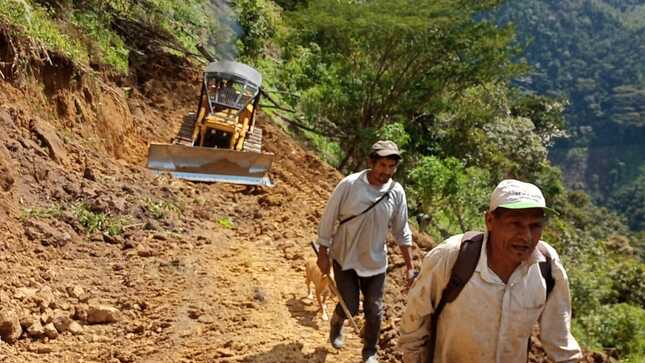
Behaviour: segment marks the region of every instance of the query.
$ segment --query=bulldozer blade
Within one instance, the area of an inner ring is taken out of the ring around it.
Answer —
[[[270,168],[273,160],[273,153],[261,153],[202,147],[195,147],[176,144],[150,144],[148,152],[148,162],[147,167],[157,172],[166,172],[177,178],[195,181],[232,183],[236,184],[272,186],[272,182],[266,174]]]

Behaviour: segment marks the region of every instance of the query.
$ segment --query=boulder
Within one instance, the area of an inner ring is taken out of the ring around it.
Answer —
[[[75,321],[71,321],[71,322],[68,327],[68,331],[72,333],[74,335],[79,335],[83,333],[83,328],[79,323]]]
[[[80,321],[87,322],[88,312],[88,305],[86,304],[79,304],[74,307],[74,311],[73,318]]]
[[[70,229],[70,226],[61,225],[60,222],[53,222],[55,225],[58,224],[58,226],[53,226],[41,220],[29,219],[24,222],[25,226],[25,235],[31,240],[40,241],[42,245],[47,246],[51,245],[61,247],[74,239],[74,236],[66,231],[62,231],[59,229]]]
[[[119,320],[120,311],[113,307],[106,305],[94,304],[88,305],[87,314],[87,323],[92,324],[98,324],[111,323],[115,322]]]
[[[31,337],[34,338],[40,338],[44,336],[45,334],[45,330],[43,326],[40,321],[41,320],[35,319],[31,325],[26,329],[27,334]]]
[[[44,334],[47,338],[52,339],[54,339],[58,337],[59,333],[53,323],[48,323],[43,327],[44,329]]]
[[[44,324],[48,324],[52,322],[54,318],[54,312],[50,309],[48,308],[44,310],[41,315],[41,322]]]
[[[48,123],[41,120],[33,119],[30,123],[30,128],[36,139],[48,149],[48,154],[53,160],[62,165],[69,165],[69,158],[63,143],[57,135],[55,129]]]
[[[53,307],[55,299],[52,289],[48,286],[45,286],[37,291],[33,299],[37,304],[43,308]]]
[[[68,331],[70,330],[69,328],[73,321],[69,316],[69,315],[61,311],[55,312],[55,316],[52,322],[59,333],[63,333]]]
[[[22,333],[22,329],[18,315],[12,310],[2,310],[0,313],[0,338],[4,341],[13,344],[17,340],[18,340]]]
[[[17,289],[14,295],[14,299],[26,302],[34,299],[38,290],[37,288],[21,287]]]
[[[30,314],[29,314],[22,316],[20,319],[20,324],[23,330],[25,330],[32,326],[37,322],[39,323],[40,319]]]
[[[69,286],[65,289],[70,297],[75,298],[80,300],[86,296],[85,292],[83,288],[77,285],[73,285],[75,286]]]

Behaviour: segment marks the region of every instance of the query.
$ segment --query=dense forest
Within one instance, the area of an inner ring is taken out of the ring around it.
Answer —
[[[261,69],[270,99],[265,99],[263,111],[344,173],[364,167],[367,146],[382,137],[396,141],[406,152],[397,177],[405,186],[414,223],[439,241],[452,234],[481,227],[490,191],[501,178],[512,177],[530,181],[540,186],[559,215],[551,218],[545,237],[560,253],[570,278],[574,305],[573,332],[586,349],[603,351],[624,361],[645,361],[645,249],[642,226],[643,190],[643,139],[642,16],[631,15],[639,4],[593,1],[544,1],[508,3],[503,10],[501,1],[338,0],[136,1],[7,0],[0,2],[0,15],[14,23],[44,49],[67,56],[81,67],[111,71],[115,78],[128,76],[129,68],[144,52],[165,51],[203,63],[204,49],[219,58],[235,58]],[[597,205],[596,199],[630,217],[632,231],[620,215]],[[520,25],[538,24],[540,32],[526,33]],[[564,174],[549,160],[549,154],[564,169]],[[499,11],[499,20],[487,17]],[[599,34],[583,31],[602,28]],[[544,21],[560,21],[558,27]]]
[[[518,42],[525,50],[520,56],[532,66],[531,72],[516,81],[522,88],[566,100],[568,104],[565,114],[568,137],[559,139],[551,149],[551,159],[562,168],[567,185],[576,189],[584,189],[597,201],[625,217],[633,230],[645,229],[645,110],[645,10],[645,2],[637,0],[615,0],[609,1],[589,0],[585,1],[548,1],[508,2],[496,13],[496,19],[502,24],[512,23],[516,28]]]

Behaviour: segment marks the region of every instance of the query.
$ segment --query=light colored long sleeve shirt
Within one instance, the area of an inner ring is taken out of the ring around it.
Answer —
[[[582,357],[581,350],[570,331],[571,301],[567,276],[555,250],[545,242],[541,241],[551,257],[551,271],[556,284],[547,299],[545,282],[540,271],[539,262],[547,260],[536,248],[530,258],[522,263],[512,274],[506,284],[488,267],[486,248],[487,238],[483,242],[480,257],[474,273],[456,299],[445,306],[439,317],[436,332],[430,332],[430,317],[439,302],[443,290],[449,281],[452,269],[458,257],[462,235],[452,237],[429,252],[424,259],[420,274],[408,293],[407,304],[401,320],[399,346],[403,353],[405,363],[425,363],[428,354],[426,348],[430,334],[437,334],[433,363],[455,363],[466,362],[525,363],[527,359],[527,345],[534,323],[540,322],[540,338],[548,355],[557,362],[575,362]]]
[[[358,275],[366,277],[384,273],[387,268],[387,251],[386,238],[390,226],[398,245],[412,246],[411,230],[408,224],[408,215],[406,197],[403,187],[391,179],[386,183],[379,187],[372,186],[367,179],[367,170],[346,176],[336,187],[326,205],[319,227],[318,243],[322,246],[330,247],[330,256],[341,265],[343,270],[354,269]],[[391,188],[393,182],[395,183],[389,195],[369,211],[339,226],[338,223],[344,219],[361,213],[376,201]]]

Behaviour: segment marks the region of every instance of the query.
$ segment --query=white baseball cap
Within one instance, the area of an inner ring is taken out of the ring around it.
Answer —
[[[492,193],[490,201],[489,211],[492,211],[499,207],[510,209],[517,209],[540,208],[555,214],[559,214],[556,211],[546,206],[545,199],[540,189],[533,184],[511,179],[507,179],[500,182]]]

